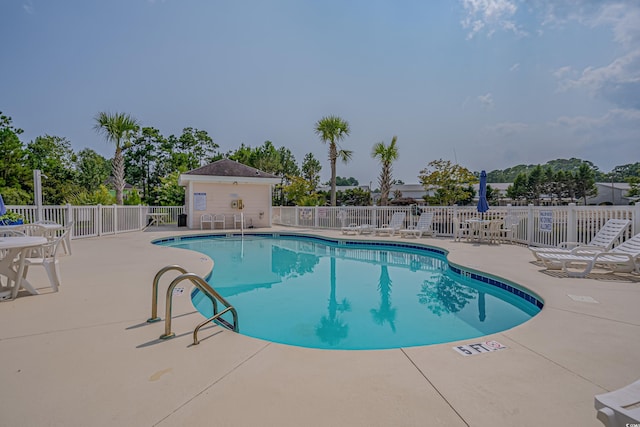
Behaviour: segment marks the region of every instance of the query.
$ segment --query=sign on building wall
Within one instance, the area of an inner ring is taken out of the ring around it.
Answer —
[[[194,210],[197,211],[206,211],[206,193],[202,192],[197,192],[195,193],[194,194]]]
[[[551,211],[540,211],[539,216],[539,230],[543,232],[551,232],[553,227],[553,212]]]

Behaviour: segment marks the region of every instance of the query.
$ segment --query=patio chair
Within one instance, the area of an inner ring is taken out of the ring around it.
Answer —
[[[434,214],[433,212],[422,212],[416,224],[400,230],[399,231],[401,237],[410,236],[416,237],[416,238],[420,237],[424,234],[429,233],[433,238],[435,235],[435,230],[432,229],[433,218]]]
[[[234,228],[243,229],[245,228],[245,224],[244,217],[242,214],[235,214],[233,215],[234,221]]]
[[[606,427],[637,425],[640,423],[640,380],[619,389],[606,393],[594,396],[594,405],[597,411],[597,419],[601,421]]]
[[[459,241],[463,238],[469,238],[470,233],[470,229],[469,224],[465,222],[461,222],[457,216],[452,219],[453,225],[453,231],[454,241]]]
[[[200,220],[201,224],[201,231],[204,227],[204,224],[209,224],[209,226],[212,230],[213,228],[213,216],[210,214],[202,214]]]
[[[622,234],[630,223],[630,220],[614,219],[609,219],[596,234],[589,243],[585,245],[578,242],[562,242],[556,247],[529,247],[534,256],[537,260],[541,260],[541,254],[550,253],[563,253],[568,254],[573,252],[571,251],[578,248],[583,252],[597,252],[610,250],[615,242]]]
[[[393,214],[391,219],[388,224],[384,224],[380,227],[374,228],[375,235],[384,234],[388,234],[392,236],[401,229],[402,225],[403,225],[406,214],[405,212],[397,212]]]
[[[555,253],[539,254],[540,258],[547,269],[561,269],[566,272],[569,277],[585,277],[597,266],[615,272],[638,272],[640,269],[640,233],[639,233],[609,251],[604,251],[591,253],[579,251],[581,247],[574,248],[574,252],[566,253]],[[575,270],[569,270],[570,267]]]
[[[499,234],[499,240],[503,242],[510,241],[508,242],[513,243],[515,233],[520,222],[518,217],[513,215],[507,215],[504,219],[502,223],[501,228],[498,230]]]
[[[214,216],[213,214],[213,219],[212,228],[214,229],[216,228],[216,224],[221,224],[221,227],[224,231],[225,227],[225,215],[223,214],[215,214]]]
[[[58,236],[54,240],[43,245],[42,247],[38,248],[39,256],[35,257],[31,256],[24,259],[24,270],[23,277],[26,278],[29,267],[34,266],[42,266],[46,272],[52,288],[57,293],[61,282],[58,264],[57,253],[58,249],[68,233],[70,229],[66,229]],[[16,294],[19,289],[15,289]],[[12,298],[16,298],[14,294]]]

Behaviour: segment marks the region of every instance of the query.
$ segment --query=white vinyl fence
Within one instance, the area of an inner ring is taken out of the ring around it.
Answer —
[[[514,235],[514,242],[536,246],[554,246],[564,241],[587,243],[609,218],[630,219],[631,225],[619,239],[622,241],[640,232],[640,206],[578,206],[572,204],[567,206],[544,207],[531,205],[521,206],[491,207],[489,211],[483,214],[478,213],[475,206],[463,207],[410,206],[394,207],[354,207],[350,206],[334,207],[273,207],[273,224],[306,228],[335,229],[351,224],[370,224],[378,227],[388,223],[394,212],[406,212],[405,227],[416,223],[421,212],[434,212],[433,228],[439,236],[453,236],[453,218],[457,216],[462,222],[473,217],[482,217],[486,219],[502,219],[508,216],[516,217],[518,223]]]
[[[7,210],[20,214],[25,218],[25,222],[29,223],[41,220],[49,220],[65,225],[73,221],[71,239],[114,234],[142,230],[148,225],[148,213],[162,213],[166,214],[165,224],[178,224],[178,215],[184,213],[184,208],[180,206],[169,207],[143,206],[100,205],[92,206],[74,206],[70,205],[50,206],[43,206],[40,219],[37,206],[7,206]]]

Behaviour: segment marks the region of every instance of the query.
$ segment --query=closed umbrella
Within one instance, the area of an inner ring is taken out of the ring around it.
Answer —
[[[7,211],[3,200],[2,195],[0,195],[0,216],[5,215]]]
[[[489,210],[489,206],[486,197],[486,193],[487,177],[486,173],[483,169],[480,174],[479,195],[477,210],[478,212],[483,213]]]

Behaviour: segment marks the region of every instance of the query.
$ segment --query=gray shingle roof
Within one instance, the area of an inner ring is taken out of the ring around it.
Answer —
[[[240,177],[263,178],[278,178],[276,175],[270,174],[232,160],[226,159],[222,159],[196,169],[186,172],[186,175],[218,176],[227,177]]]

